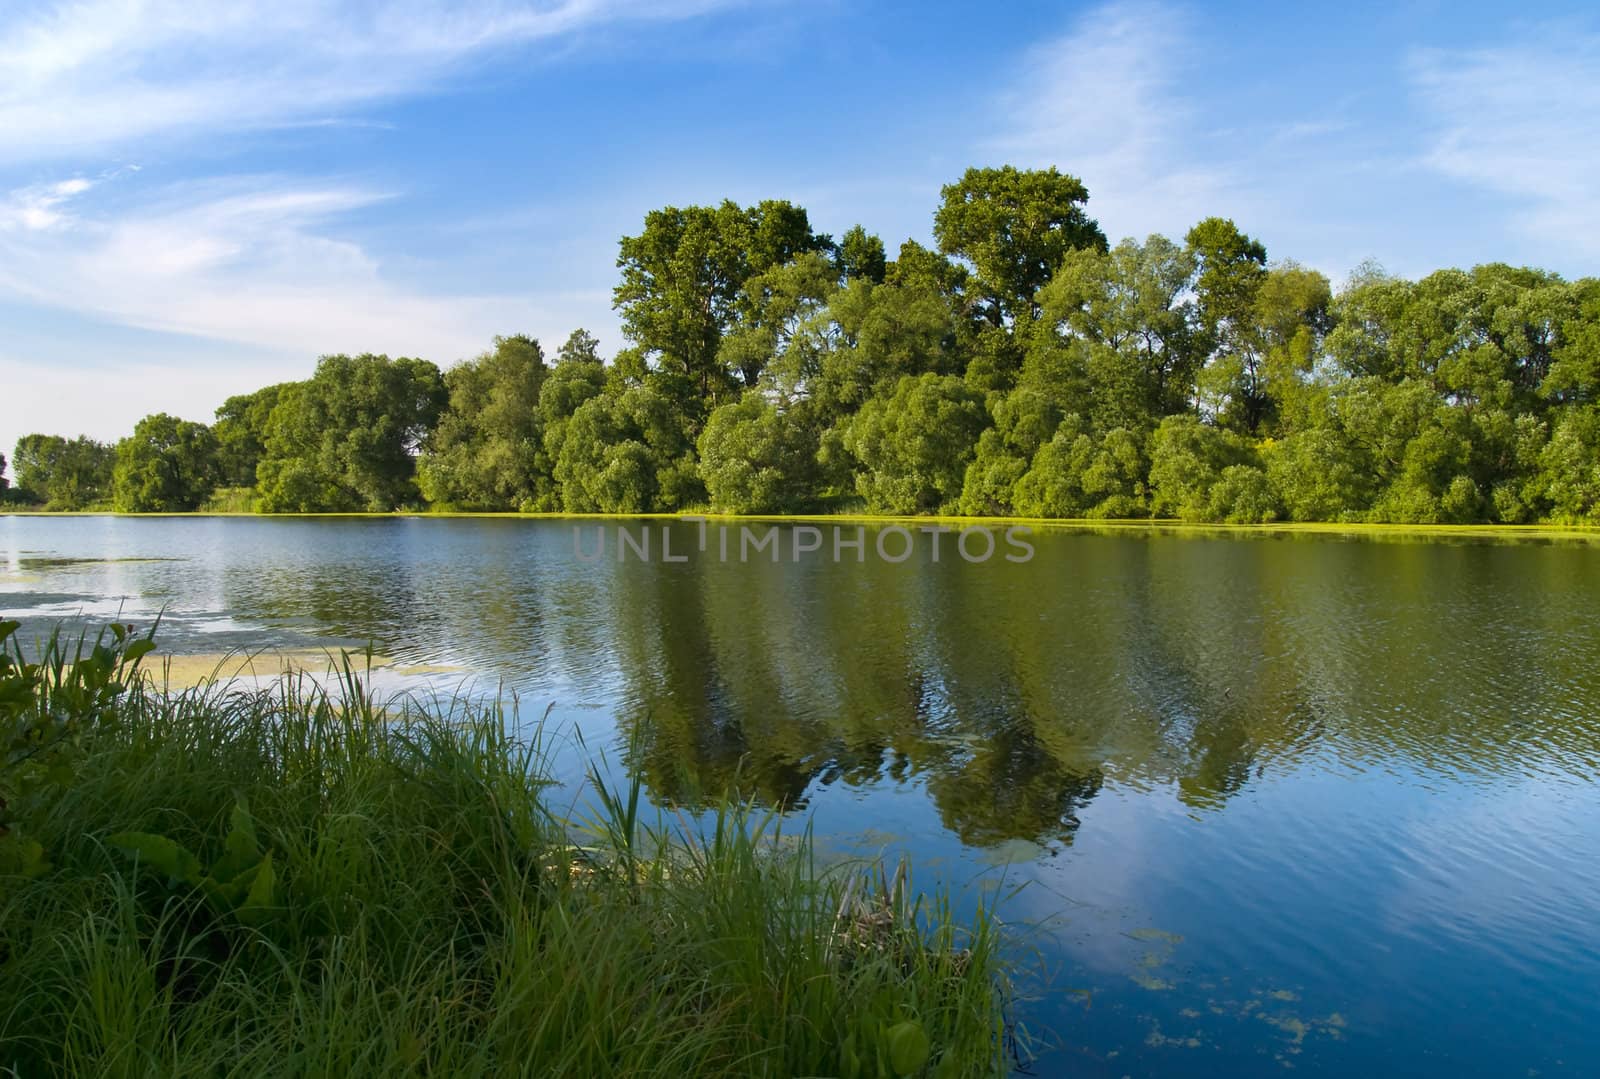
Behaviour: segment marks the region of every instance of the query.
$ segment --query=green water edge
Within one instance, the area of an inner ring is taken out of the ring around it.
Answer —
[[[784,524],[845,524],[998,529],[1013,527],[1092,534],[1137,534],[1203,536],[1331,535],[1373,539],[1477,538],[1497,540],[1548,539],[1600,541],[1600,525],[1524,524],[1407,524],[1316,522],[1279,522],[1259,524],[1229,524],[1141,518],[1120,519],[999,517],[968,517],[949,515],[889,515],[858,513],[804,514],[650,513],[628,514],[578,513],[523,513],[511,511],[406,511],[266,514],[247,512],[122,513],[108,510],[58,511],[0,509],[0,517],[239,518],[268,520],[337,519],[490,519],[544,521],[697,521]]]

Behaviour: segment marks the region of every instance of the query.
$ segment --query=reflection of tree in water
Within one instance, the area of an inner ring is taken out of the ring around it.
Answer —
[[[1195,724],[1190,739],[1187,772],[1178,778],[1179,797],[1184,803],[1195,808],[1219,809],[1228,798],[1238,793],[1250,779],[1256,751],[1244,716],[1233,714],[1208,717]]]
[[[945,826],[955,832],[966,845],[992,846],[1010,839],[1069,843],[1080,825],[1078,814],[1100,791],[1103,777],[1099,769],[1076,773],[1061,766],[1024,724],[997,725],[993,735],[959,747],[929,769],[928,788]]]
[[[627,737],[629,763],[657,799],[670,804],[700,805],[733,793],[771,806],[803,806],[805,792],[829,755],[822,737],[794,714],[771,665],[779,659],[757,640],[734,653],[722,628],[732,612],[746,623],[743,637],[761,630],[762,611],[755,597],[741,597],[741,610],[730,612],[726,599],[706,584],[702,563],[676,566],[632,565],[619,567],[613,615],[619,666],[628,682],[628,713],[621,717]]]
[[[980,658],[975,667],[941,660],[959,642],[911,632],[916,603],[940,602],[938,596],[918,595],[907,578],[879,577],[858,588],[839,587],[820,594],[804,625],[795,618],[791,582],[776,574],[717,575],[686,567],[681,572],[644,574],[618,593],[629,597],[619,659],[630,681],[627,727],[631,761],[657,799],[698,806],[732,791],[767,804],[799,808],[812,784],[902,782],[921,774],[944,822],[971,844],[1017,839],[1069,841],[1080,809],[1100,788],[1099,770],[1062,764],[1036,736],[1009,675]]]
[[[680,691],[651,700],[649,710],[630,723],[631,761],[655,796],[670,804],[703,805],[732,791],[767,805],[800,808],[812,783],[866,786],[886,778],[897,783],[921,773],[943,822],[970,845],[987,845],[1017,838],[1042,842],[1068,841],[1078,825],[1078,812],[1101,789],[1100,771],[1075,772],[1061,766],[1023,723],[1000,716],[971,723],[974,736],[953,738],[947,724],[936,723],[915,693],[906,693],[906,711],[885,724],[898,732],[894,740],[852,738],[799,724],[785,728],[780,701],[754,729],[728,708],[711,675],[698,693]],[[810,730],[816,741],[797,745],[796,730]],[[905,737],[913,726],[919,728],[916,738]]]
[[[1571,613],[1556,589],[1550,607],[1493,618],[1494,589],[1472,588],[1488,570],[1473,557],[1442,555],[1381,546],[1078,538],[1054,557],[1018,568],[830,566],[825,573],[792,566],[653,567],[616,589],[619,657],[638,737],[635,762],[659,798],[694,802],[734,789],[768,804],[801,805],[815,785],[920,782],[946,826],[968,843],[1070,842],[1085,808],[1113,769],[1118,783],[1165,787],[1194,810],[1218,811],[1267,770],[1292,768],[1309,753],[1329,750],[1362,761],[1483,769],[1533,766],[1542,739],[1560,747],[1593,735],[1593,717],[1573,716],[1574,703],[1600,694],[1589,648],[1539,650]]]
[[[1195,808],[1220,808],[1276,752],[1294,752],[1311,718],[1289,668],[1259,658],[1280,649],[1252,601],[1233,589],[1153,589],[1141,546],[1119,546],[1103,574],[1133,577],[1098,609],[1085,608],[1051,621],[1018,617],[1018,599],[1052,591],[1009,592],[978,572],[898,576],[871,568],[813,593],[804,612],[795,610],[794,577],[774,572],[652,572],[615,591],[627,604],[620,665],[630,682],[633,761],[655,795],[668,802],[698,804],[734,791],[767,804],[799,807],[813,784],[903,782],[920,775],[943,823],[971,846],[1015,840],[1070,844],[1083,809],[1103,787],[1102,760],[1115,760],[1120,775],[1174,785],[1181,800]]]

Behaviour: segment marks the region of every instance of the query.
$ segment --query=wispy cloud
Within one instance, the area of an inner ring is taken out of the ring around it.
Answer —
[[[1000,131],[985,148],[1015,163],[1036,166],[1054,165],[1083,179],[1091,194],[1090,209],[1112,238],[1164,230],[1179,235],[1202,216],[1219,212],[1236,180],[1225,166],[1208,163],[1197,149],[1196,129],[1203,119],[1180,91],[1193,52],[1188,39],[1194,28],[1183,10],[1155,3],[1113,3],[1085,13],[1067,34],[1030,51],[1017,82],[1000,102]]]
[[[180,0],[79,0],[38,4],[10,13],[0,34],[0,159],[14,161],[47,158],[128,144],[145,136],[325,120],[331,114],[416,92],[458,74],[466,62],[490,50],[568,37],[583,30],[625,20],[684,18],[727,5],[732,0],[557,0],[541,3],[510,0],[401,0],[350,4],[326,0],[247,0],[214,4]]]
[[[165,191],[138,208],[107,219],[83,215],[57,227],[0,233],[0,295],[143,329],[207,337],[310,356],[340,350],[388,350],[423,355],[446,364],[482,346],[491,334],[527,324],[540,313],[527,301],[518,297],[425,295],[386,278],[378,261],[358,244],[333,235],[339,216],[386,199],[386,193],[347,185],[312,186],[271,176],[186,185]],[[30,213],[60,214],[35,200]]]
[[[93,185],[92,181],[79,177],[52,183],[33,185],[12,192],[0,201],[0,231],[20,229],[31,230],[43,230],[61,225],[66,219],[66,213],[61,207],[76,196],[86,191]]]
[[[1514,199],[1520,207],[1512,214],[1512,226],[1532,230],[1553,247],[1592,257],[1600,254],[1600,156],[1600,31],[1564,23],[1526,30],[1501,45],[1462,51],[1422,50],[1412,55],[1412,86],[1432,125],[1425,162],[1445,175]]]
[[[448,295],[424,291],[393,278],[363,246],[338,235],[346,215],[388,199],[389,194],[352,185],[260,176],[179,185],[154,192],[133,208],[103,215],[87,204],[65,213],[65,199],[90,190],[88,181],[70,180],[0,197],[0,206],[17,206],[18,227],[0,228],[0,298],[96,322],[216,342],[222,355],[242,352],[272,359],[280,378],[305,377],[315,357],[324,353],[371,351],[423,356],[445,366],[484,348],[495,333],[530,332],[554,344],[577,324],[605,329],[610,322],[608,292],[551,292],[535,300],[510,294]],[[168,376],[183,363],[129,365],[114,353],[71,362],[74,374],[45,377],[61,359],[45,355],[38,344],[21,353],[12,341],[10,362],[32,367],[40,377],[7,383],[0,420],[8,426],[75,425],[73,398],[59,395],[68,384],[114,403],[111,412],[126,413],[131,396],[107,397],[105,378],[137,383],[142,369],[194,417],[204,419],[220,400],[219,386],[238,393],[260,384],[260,370],[210,364],[174,379]]]

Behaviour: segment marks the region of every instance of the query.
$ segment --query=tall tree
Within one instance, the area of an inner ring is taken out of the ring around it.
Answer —
[[[18,440],[11,460],[19,493],[27,499],[45,504],[47,508],[67,511],[84,509],[107,500],[110,494],[114,454],[111,447],[84,436],[68,439],[56,435],[30,434]]]
[[[739,380],[717,360],[723,336],[747,308],[742,290],[747,281],[808,251],[830,250],[831,241],[812,232],[805,210],[785,201],[769,200],[747,209],[727,200],[717,207],[668,207],[648,213],[641,234],[622,238],[617,264],[623,277],[614,292],[614,304],[621,314],[624,332],[655,365],[681,374],[693,383],[705,407],[733,392]]]
[[[1201,322],[1208,334],[1219,339],[1231,332],[1242,333],[1248,328],[1257,292],[1266,275],[1267,252],[1260,242],[1246,235],[1229,219],[1210,216],[1191,228],[1185,238],[1186,248],[1198,267],[1195,285]]]
[[[1126,239],[1109,252],[1086,250],[1072,252],[1048,286],[1040,291],[1041,317],[1029,340],[1031,352],[1066,353],[1066,357],[1029,357],[1038,366],[1082,370],[1088,386],[1092,425],[1101,431],[1119,427],[1142,431],[1152,429],[1164,416],[1189,410],[1201,356],[1194,302],[1187,296],[1194,269],[1194,256],[1165,237],[1153,234],[1143,245]]]
[[[884,243],[880,237],[870,234],[859,224],[850,229],[841,237],[838,260],[841,276],[848,280],[864,279],[875,284],[883,283],[887,270],[886,253]]]
[[[1232,220],[1209,216],[1193,227],[1186,236],[1186,250],[1196,265],[1194,285],[1200,330],[1199,349],[1206,358],[1201,380],[1202,400],[1215,412],[1254,435],[1269,408],[1264,369],[1265,358],[1255,317],[1259,292],[1267,276],[1265,246],[1240,231]]]
[[[496,338],[492,350],[449,370],[443,378],[450,399],[418,463],[418,480],[423,496],[431,502],[478,510],[505,510],[537,505],[551,488],[550,463],[545,457],[539,401],[547,370],[539,342],[522,335]]]
[[[282,384],[268,386],[251,393],[230,397],[215,411],[216,421],[212,428],[218,442],[218,461],[221,475],[220,482],[229,486],[250,487],[256,483],[256,469],[265,451],[265,442],[268,423],[282,388]]]
[[[436,422],[447,398],[440,370],[428,361],[367,354],[325,356],[311,380],[284,386],[268,425],[266,452],[258,467],[258,503],[266,512],[387,511],[416,502],[415,456],[426,434]]]
[[[809,325],[818,318],[839,283],[836,263],[819,252],[805,252],[791,261],[749,278],[743,289],[742,306],[748,314],[722,338],[718,361],[724,369],[738,374],[747,388],[755,386],[768,366],[773,363],[790,376],[781,381],[793,382],[797,374],[814,366],[813,358],[802,353],[814,351],[818,343],[815,334],[807,332]]]
[[[1028,170],[1006,167],[968,169],[960,180],[942,188],[942,203],[935,216],[934,231],[941,252],[967,259],[976,270],[983,315],[994,325],[1035,312],[1034,295],[1053,275],[1071,250],[1107,250],[1106,238],[1096,222],[1083,211],[1089,192],[1080,180],[1055,169]]]
[[[209,426],[179,419],[163,412],[140,419],[132,435],[117,443],[114,473],[114,505],[119,512],[178,512],[195,510],[210,496],[219,479],[218,440]]]

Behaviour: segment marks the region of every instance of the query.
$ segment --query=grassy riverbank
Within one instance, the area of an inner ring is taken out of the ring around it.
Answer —
[[[0,666],[0,716],[4,721],[4,835],[0,837],[0,1067],[21,1075],[937,1075],[1005,1074],[1012,1057],[994,920],[985,912],[963,926],[941,894],[916,896],[900,867],[818,867],[807,834],[780,836],[777,820],[729,808],[704,827],[646,810],[638,788],[614,789],[595,777],[574,809],[550,796],[538,744],[515,739],[510,715],[461,705],[441,713],[401,699],[375,702],[349,666],[329,689],[298,677],[252,693],[216,683],[160,694],[139,671],[144,642],[107,637],[102,648],[56,646],[39,666],[24,666],[13,642]]]

